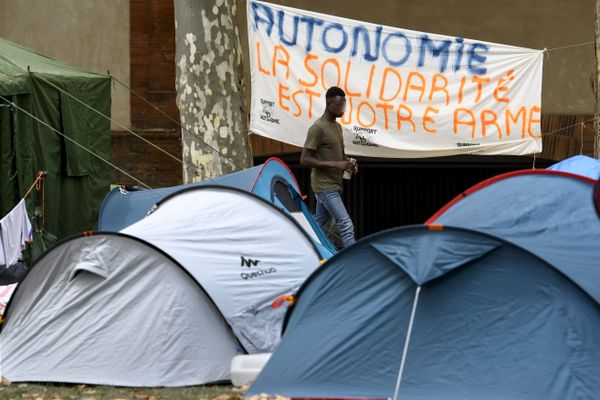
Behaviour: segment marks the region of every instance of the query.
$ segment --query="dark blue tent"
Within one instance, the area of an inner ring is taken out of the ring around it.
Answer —
[[[595,213],[593,199],[594,180],[578,175],[558,171],[538,170],[525,170],[500,175],[481,182],[458,196],[426,222],[430,223],[463,227],[488,233],[505,239],[521,246],[545,260],[573,279],[582,287],[590,293],[599,289],[600,280],[590,280],[590,274],[600,269],[600,222]]]
[[[127,191],[117,187],[107,194],[101,206],[98,225],[98,231],[119,231],[143,218],[153,206],[166,197],[185,188],[207,184],[228,186],[244,190],[259,196],[274,204],[291,215],[305,230],[316,244],[323,258],[328,258],[337,251],[334,245],[317,224],[304,202],[301,189],[294,175],[283,161],[276,158],[271,158],[263,164],[241,171],[203,182],[149,190]]]
[[[591,294],[581,289],[568,274],[520,247],[499,238],[471,230],[432,225],[398,228],[371,236],[337,254],[310,277],[298,293],[297,302],[289,314],[282,342],[247,394],[267,393],[295,397],[393,398],[397,388],[398,399],[474,400],[596,399],[600,389],[600,285]],[[596,269],[588,278],[600,284],[600,269]]]
[[[561,161],[547,168],[547,170],[562,171],[580,175],[588,177],[592,179],[600,179],[600,160],[595,159],[584,155],[579,155]]]
[[[401,363],[403,367],[398,394],[400,399],[596,399],[600,389],[600,285],[600,222],[596,216],[592,200],[593,180],[581,176],[551,171],[523,171],[499,176],[483,182],[460,195],[428,221],[429,226],[400,228],[369,237],[338,254],[313,274],[300,290],[296,306],[288,313],[288,323],[280,346],[250,390],[250,395],[263,392],[298,397],[394,397]],[[412,329],[409,329],[412,306],[416,305]],[[472,229],[443,227],[450,223]],[[418,286],[422,290],[416,302]]]

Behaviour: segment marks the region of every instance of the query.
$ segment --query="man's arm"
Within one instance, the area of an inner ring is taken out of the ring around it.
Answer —
[[[306,148],[303,148],[301,155],[300,161],[301,167],[316,168],[333,168],[338,169],[343,171],[347,170],[351,172],[353,171],[353,166],[352,162],[348,159],[344,161],[324,161],[319,159],[314,150]]]

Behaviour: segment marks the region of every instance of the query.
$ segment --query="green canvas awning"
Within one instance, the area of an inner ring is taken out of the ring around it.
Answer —
[[[109,187],[110,166],[28,115],[0,99],[0,216],[5,215],[22,197],[35,179],[37,171],[46,170],[44,201],[44,227],[46,232],[59,238],[95,228],[100,204]],[[99,115],[71,97],[75,97],[110,118],[111,92],[110,77],[66,65],[24,47],[0,38],[0,95],[6,98],[71,139],[84,146],[105,159],[110,159],[110,121]],[[27,200],[28,212],[33,217],[37,207],[41,206],[41,197],[34,191]],[[40,253],[43,243],[38,240],[34,247],[34,256]]]

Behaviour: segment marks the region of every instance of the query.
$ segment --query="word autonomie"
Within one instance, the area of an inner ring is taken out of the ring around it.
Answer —
[[[250,4],[252,11],[252,25],[255,30],[264,29],[269,36],[275,35],[281,43],[291,47],[300,45],[309,53],[317,42],[326,53],[337,54],[349,50],[351,57],[356,57],[360,50],[365,61],[375,62],[382,58],[392,67],[403,66],[411,57],[413,52],[417,52],[416,67],[420,68],[431,63],[431,59],[437,59],[440,72],[445,72],[449,65],[455,71],[459,71],[464,65],[471,74],[486,74],[485,64],[489,48],[487,44],[479,42],[473,42],[466,45],[463,38],[446,39],[436,41],[426,34],[422,34],[414,41],[401,31],[383,32],[383,26],[377,25],[373,30],[361,25],[349,27],[336,22],[331,22],[315,17],[304,15],[288,15],[282,10],[275,10],[264,4],[254,2]],[[454,54],[454,60],[450,59],[450,54]]]

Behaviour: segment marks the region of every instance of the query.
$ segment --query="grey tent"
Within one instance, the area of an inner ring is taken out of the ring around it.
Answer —
[[[187,385],[228,379],[230,358],[242,351],[229,327],[208,295],[186,270],[164,252],[141,240],[117,233],[102,233],[91,237],[79,236],[68,239],[45,253],[33,266],[14,294],[6,311],[7,319],[2,331],[2,372],[13,381],[43,381],[145,386],[168,386]]]
[[[221,186],[197,186],[171,195],[155,206],[151,214],[128,228],[126,233],[103,233],[72,238],[51,249],[32,266],[6,308],[6,321],[0,334],[2,342],[3,374],[13,381],[65,382],[130,386],[183,386],[228,380],[231,359],[238,353],[272,351],[278,343],[286,307],[275,308],[271,305],[278,298],[294,291],[319,264],[319,254],[310,237],[292,217],[269,202],[248,192]]]

